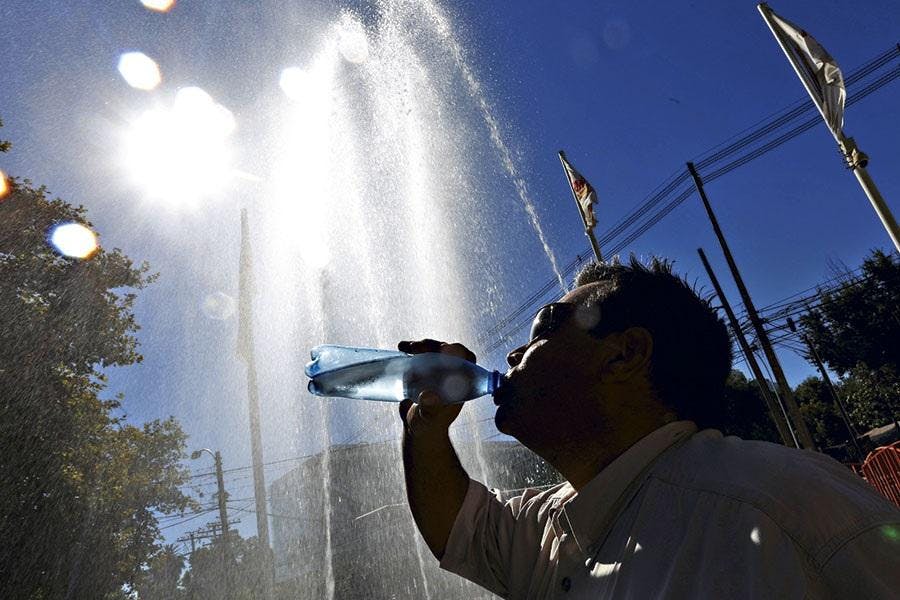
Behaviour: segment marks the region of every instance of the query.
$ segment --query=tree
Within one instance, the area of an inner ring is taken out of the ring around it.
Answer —
[[[836,291],[820,293],[820,305],[801,318],[801,325],[826,364],[841,377],[840,392],[854,425],[863,430],[894,421],[900,414],[900,303],[900,261],[877,249],[863,261],[860,275],[846,273],[840,287]]]
[[[879,368],[873,370],[861,362],[849,372],[841,382],[840,390],[848,411],[851,421],[862,433],[869,429],[890,423],[900,418],[900,377],[895,369],[890,365],[883,365]]]
[[[98,598],[117,595],[123,586],[136,582],[142,566],[156,549],[160,536],[156,513],[183,512],[193,504],[178,488],[188,480],[188,471],[180,466],[187,437],[173,418],[137,426],[127,423],[120,409],[121,398],[101,399],[106,383],[102,368],[141,361],[134,335],[138,328],[132,310],[136,292],[153,280],[146,264],[137,267],[118,250],[99,250],[88,260],[69,259],[54,252],[46,241],[53,224],[76,221],[90,227],[84,208],[48,198],[45,189],[33,187],[29,181],[10,178],[11,192],[0,200],[0,457],[0,586],[0,598]]]
[[[826,386],[822,379],[810,376],[803,381],[794,389],[794,394],[815,441],[820,448],[831,448],[844,445],[848,442],[850,435]]]
[[[153,555],[150,559],[146,570],[134,589],[140,600],[180,600],[186,597],[184,589],[179,585],[185,565],[184,557],[178,553],[175,547],[171,545],[166,545]]]
[[[900,268],[900,262],[878,249],[863,261],[860,274],[845,273],[840,287],[835,291],[821,291],[819,306],[800,319],[802,326],[824,361],[833,370],[843,377],[862,362],[870,370],[877,370],[885,366],[891,367],[895,373],[900,373]]]
[[[227,597],[233,600],[254,600],[262,598],[267,570],[269,550],[261,546],[256,537],[243,538],[231,531],[229,538],[231,558],[227,558],[221,537],[215,538],[211,544],[192,553],[190,564],[190,570],[185,573],[183,581],[187,596],[195,600],[217,600]],[[227,586],[231,586],[230,594],[226,593]]]
[[[724,434],[737,436],[746,439],[755,439],[780,443],[779,435],[768,413],[767,408],[756,381],[747,379],[743,373],[737,370],[732,370],[726,382],[724,401],[726,405],[726,422],[722,424],[722,430]]]

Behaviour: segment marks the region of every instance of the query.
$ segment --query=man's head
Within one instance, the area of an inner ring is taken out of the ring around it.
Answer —
[[[632,257],[630,263],[590,263],[575,277],[576,288],[557,303],[538,312],[529,342],[509,354],[508,386],[497,395],[497,427],[540,452],[537,446],[576,443],[583,437],[612,434],[631,423],[689,419],[701,426],[715,426],[721,420],[721,400],[731,363],[731,348],[726,328],[709,304],[683,279],[671,273],[671,263],[654,258],[646,266]]]

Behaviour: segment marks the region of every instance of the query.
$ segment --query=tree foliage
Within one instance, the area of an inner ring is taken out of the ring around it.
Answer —
[[[171,545],[165,545],[148,560],[147,568],[140,580],[133,588],[140,600],[181,600],[188,597],[180,584],[182,575],[185,565],[184,557],[178,553],[175,547]]]
[[[854,425],[862,431],[888,423],[900,417],[900,261],[876,249],[863,263],[858,275],[846,274],[838,291],[821,293],[819,307],[800,319],[804,330],[827,365],[841,377],[839,389]]]
[[[832,448],[846,444],[849,439],[849,434],[831,395],[822,379],[815,377],[808,377],[798,385],[794,391],[794,395],[806,422],[816,443],[819,448]]]
[[[254,600],[263,597],[269,550],[260,545],[257,537],[243,538],[233,533],[229,536],[230,546],[230,558],[221,537],[215,538],[213,543],[192,553],[189,570],[184,574],[183,583],[187,596],[195,600],[216,600],[229,597],[233,600]]]
[[[184,454],[185,435],[174,418],[137,426],[126,422],[118,399],[101,399],[106,381],[102,368],[140,362],[135,334],[138,328],[132,310],[136,292],[152,281],[147,265],[136,266],[118,250],[100,250],[89,260],[70,259],[56,254],[47,242],[48,231],[59,222],[77,222],[87,225],[86,209],[48,198],[46,190],[11,177],[12,192],[0,201],[0,454],[0,536],[5,541],[0,550],[0,598],[101,598],[137,581],[143,565],[158,546],[159,532],[156,513],[184,512],[191,502],[178,488],[187,480],[187,471],[178,465]]]
[[[843,377],[861,363],[871,370],[877,370],[885,366],[891,367],[895,373],[900,372],[900,276],[900,262],[877,249],[863,263],[859,275],[847,273],[837,291],[821,293],[819,306],[800,319],[805,331],[828,366]]]
[[[722,425],[722,431],[727,435],[733,435],[746,439],[752,439],[776,442],[780,443],[780,438],[777,430],[769,415],[766,405],[756,381],[747,379],[743,373],[737,370],[732,370],[727,380],[724,401],[726,405],[726,420]]]

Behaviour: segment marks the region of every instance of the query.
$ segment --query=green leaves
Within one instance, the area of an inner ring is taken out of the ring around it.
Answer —
[[[140,426],[128,423],[120,410],[120,401],[99,398],[107,382],[100,368],[139,363],[133,308],[137,292],[153,280],[147,264],[137,266],[117,249],[102,249],[88,260],[66,258],[54,252],[46,240],[53,225],[71,220],[89,226],[85,208],[49,199],[46,191],[25,180],[12,179],[12,192],[0,202],[0,457],[0,534],[6,543],[0,548],[0,573],[4,573],[3,596],[14,598],[109,598],[141,576],[142,566],[157,552],[159,539],[157,513],[182,512],[195,506],[179,488],[189,480],[188,471],[179,465],[185,451],[186,436],[175,419],[157,420]]]

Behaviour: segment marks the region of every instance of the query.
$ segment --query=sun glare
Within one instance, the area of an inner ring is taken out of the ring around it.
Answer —
[[[170,10],[175,4],[175,0],[141,0],[141,4],[147,9],[159,12],[166,12]]]
[[[118,62],[118,70],[124,79],[131,87],[142,90],[148,91],[157,87],[161,81],[161,75],[158,66],[151,58],[140,52],[129,52],[121,55]]]
[[[304,90],[309,87],[309,77],[305,71],[298,67],[288,67],[283,70],[279,79],[279,86],[286,95],[293,100],[298,100],[302,97]]]
[[[339,33],[338,48],[342,56],[349,62],[357,64],[363,63],[368,59],[369,53],[369,48],[367,36],[361,23],[356,19],[348,15],[344,15],[339,26]]]
[[[283,230],[279,233],[296,246],[304,262],[313,269],[323,269],[330,261],[327,228],[331,203],[339,193],[326,175],[334,167],[330,155],[333,131],[334,93],[334,71],[339,58],[335,47],[321,54],[306,70],[291,66],[283,70],[278,83],[291,102],[290,115],[282,130],[284,141],[274,175],[274,192],[275,208],[282,216]]]
[[[134,122],[126,137],[124,158],[126,166],[135,181],[151,198],[168,200],[178,204],[192,203],[215,194],[230,180],[231,166],[231,154],[228,141],[235,128],[235,119],[230,111],[214,101],[208,93],[198,87],[187,87],[178,91],[172,107],[168,109],[158,108],[146,111]]]
[[[66,223],[55,226],[52,230],[50,236],[50,241],[57,251],[66,256],[77,258],[87,258],[94,254],[98,248],[97,238],[93,231],[79,223]]]

